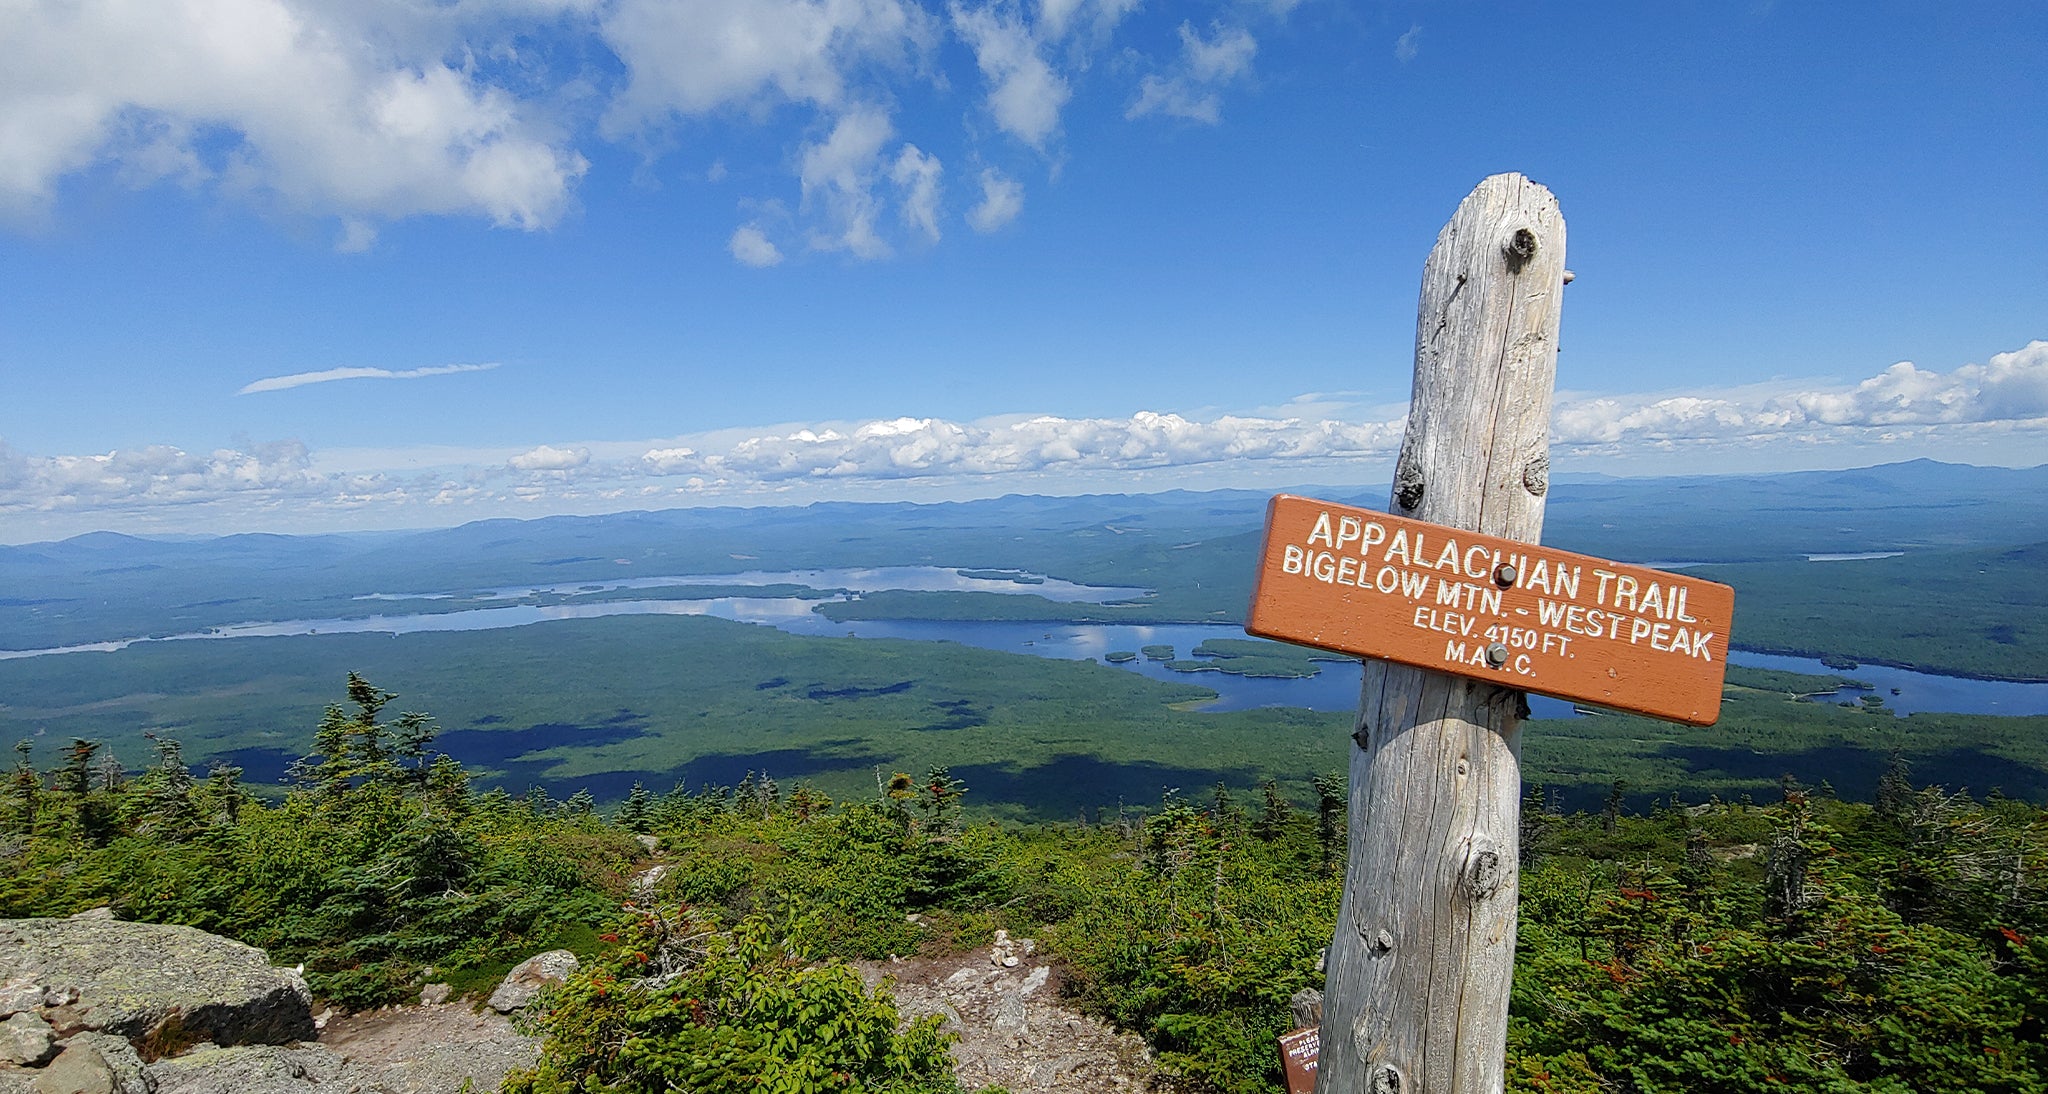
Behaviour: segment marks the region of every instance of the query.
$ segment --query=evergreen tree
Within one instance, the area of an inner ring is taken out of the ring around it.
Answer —
[[[393,749],[397,764],[409,781],[424,786],[429,778],[437,758],[433,756],[430,746],[438,733],[438,728],[427,714],[416,712],[402,712],[395,730]]]
[[[799,822],[806,823],[826,813],[833,803],[831,798],[818,790],[807,781],[798,781],[788,798],[788,803],[791,812]]]
[[[1897,823],[1904,823],[1909,816],[1914,796],[1910,767],[1901,748],[1895,747],[1890,750],[1887,767],[1878,780],[1875,796],[1875,808],[1880,815]]]
[[[316,730],[313,753],[294,762],[289,773],[294,782],[316,791],[322,800],[333,804],[345,798],[348,791],[359,785],[400,786],[409,780],[416,784],[424,781],[425,770],[417,766],[408,773],[399,760],[405,753],[421,763],[436,731],[425,714],[405,713],[399,723],[403,736],[395,740],[379,719],[382,710],[397,694],[375,687],[354,671],[347,673],[347,699],[357,708],[352,715],[339,704],[328,705]]]
[[[1611,783],[1610,792],[1604,804],[1602,818],[1602,829],[1605,834],[1612,835],[1616,833],[1622,816],[1627,784],[1625,780],[1618,778]]]
[[[194,781],[189,768],[183,760],[180,743],[173,737],[151,733],[144,733],[158,750],[158,762],[139,779],[136,792],[140,797],[141,813],[138,829],[173,842],[186,838],[196,830],[198,818],[193,798]]]
[[[1542,850],[1550,820],[1548,812],[1548,795],[1544,786],[1539,783],[1528,788],[1519,812],[1518,831],[1518,861],[1521,869],[1525,871],[1535,865]]]
[[[1348,781],[1345,776],[1332,772],[1312,778],[1312,783],[1317,799],[1316,837],[1319,850],[1319,870],[1322,877],[1335,877],[1338,864],[1344,860],[1348,841],[1344,823],[1347,805]]]
[[[881,792],[883,808],[886,816],[896,823],[903,831],[908,832],[912,826],[909,804],[916,794],[915,782],[908,774],[899,772],[894,774],[883,784],[878,771],[877,779]]]
[[[964,783],[950,775],[949,767],[936,765],[930,768],[918,805],[921,816],[921,829],[928,839],[947,839],[958,832],[960,814],[960,800],[968,788]]]
[[[243,807],[251,797],[241,784],[242,768],[217,760],[210,764],[207,778],[199,790],[199,795],[204,802],[203,813],[206,824],[226,828],[237,823]]]
[[[1285,830],[1292,817],[1293,807],[1281,792],[1276,780],[1269,778],[1260,785],[1263,803],[1261,813],[1253,825],[1253,834],[1261,840],[1271,841],[1279,837]]]
[[[468,774],[459,762],[445,754],[436,755],[425,773],[424,798],[431,807],[443,815],[459,821],[467,816],[473,807],[470,791]],[[486,796],[491,798],[489,806],[495,812],[510,800],[503,790],[495,788]]]
[[[42,791],[42,781],[32,762],[33,743],[25,739],[17,742],[15,749],[18,759],[9,781],[9,830],[28,834],[34,830]]]
[[[1219,780],[1212,789],[1212,811],[1219,831],[1232,835],[1241,835],[1244,829],[1246,817],[1245,810],[1235,799],[1226,782]]]
[[[613,816],[613,823],[629,832],[644,833],[649,829],[653,813],[653,795],[637,780],[633,785],[626,800]]]
[[[52,782],[55,791],[75,799],[82,799],[90,790],[91,774],[96,753],[99,747],[99,743],[75,737],[64,751],[62,764],[54,774]]]

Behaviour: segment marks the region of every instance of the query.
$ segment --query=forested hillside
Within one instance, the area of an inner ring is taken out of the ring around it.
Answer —
[[[972,789],[944,768],[886,775],[869,791],[831,800],[814,786],[748,774],[735,785],[637,789],[607,816],[589,798],[474,792],[461,765],[437,751],[431,718],[392,711],[390,694],[356,676],[314,729],[282,801],[256,800],[228,766],[195,781],[174,740],[156,739],[157,762],[131,776],[83,740],[42,758],[25,746],[5,789],[0,917],[65,914],[107,903],[125,917],[196,925],[268,948],[276,961],[304,961],[315,992],[338,1005],[363,1006],[409,998],[429,975],[477,994],[535,948],[565,944],[586,961],[540,1021],[548,1046],[538,1069],[510,1080],[511,1091],[739,1089],[768,1071],[805,1077],[802,1090],[947,1090],[944,1038],[928,1023],[900,1027],[892,1004],[832,962],[984,945],[998,928],[1039,938],[1062,958],[1075,1001],[1146,1038],[1192,1089],[1255,1093],[1280,1089],[1276,1045],[1294,991],[1317,986],[1341,881],[1344,786],[1336,775],[1257,788],[1185,787],[1092,823],[1009,825],[975,814]],[[1758,800],[1661,800],[1637,816],[1617,782],[1603,810],[1562,814],[1534,791],[1523,809],[1521,930],[1509,1051],[1513,1091],[2039,1091],[2048,1080],[2047,818],[2036,804],[1915,785],[1909,765],[1896,758],[1866,803],[1788,781]],[[651,894],[628,901],[629,880],[654,861],[666,866]]]

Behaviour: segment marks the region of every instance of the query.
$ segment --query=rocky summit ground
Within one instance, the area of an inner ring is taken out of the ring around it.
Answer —
[[[890,981],[904,1016],[944,1015],[946,1029],[959,1037],[952,1049],[961,1086],[972,1092],[994,1084],[1014,1092],[1055,1092],[1059,1094],[1159,1091],[1175,1089],[1155,1066],[1143,1041],[1078,1012],[1061,1002],[1058,968],[1044,960],[1030,939],[1012,940],[1000,933],[992,947],[963,954],[860,963],[859,968],[870,985]]]
[[[1102,1094],[1172,1090],[1138,1037],[1118,1032],[1062,1003],[1057,967],[1043,961],[1027,940],[999,940],[994,947],[953,955],[861,963],[858,967],[870,986],[889,980],[904,1017],[940,1014],[959,1039],[953,1047],[960,1083],[971,1092],[994,1084],[1019,1094]],[[506,1016],[461,1001],[384,1009],[328,1019],[318,1043],[352,1063],[356,1074],[375,1077],[375,1089],[398,1094],[433,1094],[456,1091],[467,1076],[479,1091],[491,1090],[507,1069],[532,1062],[538,1047],[515,1031]]]
[[[429,1002],[347,1015],[311,1015],[307,989],[296,970],[271,967],[261,951],[193,929],[119,922],[100,910],[65,919],[0,922],[0,1094],[438,1094],[495,1090],[508,1070],[533,1063],[539,1049],[500,1009],[471,1001]],[[964,953],[864,963],[857,966],[871,986],[889,982],[905,1017],[940,1015],[957,1040],[953,1049],[960,1084],[970,1092],[996,1085],[1017,1093],[1112,1094],[1171,1090],[1141,1041],[1077,1012],[1061,1001],[1059,974],[1031,941],[998,933],[992,946]]]
[[[538,1057],[538,1042],[515,1031],[509,1017],[466,1001],[387,1008],[329,1019],[320,1033],[319,1044],[360,1066],[364,1073],[376,1076],[379,1087],[395,1094],[450,1094],[461,1089],[467,1080],[475,1091],[493,1091],[508,1070],[532,1064]]]

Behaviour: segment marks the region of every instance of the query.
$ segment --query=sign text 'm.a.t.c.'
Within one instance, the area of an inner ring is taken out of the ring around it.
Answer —
[[[1245,630],[1259,636],[1489,680],[1501,685],[1695,725],[1710,725],[1718,718],[1734,592],[1727,585],[1283,493],[1269,504],[1264,550]]]

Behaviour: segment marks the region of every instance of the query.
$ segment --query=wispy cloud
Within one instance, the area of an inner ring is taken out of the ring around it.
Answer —
[[[1404,64],[1413,60],[1419,53],[1422,28],[1418,23],[1401,35],[1396,42],[1394,53],[1398,61]]]
[[[237,391],[237,396],[284,390],[314,384],[353,379],[414,379],[440,375],[491,370],[500,367],[498,362],[433,366],[407,370],[394,370],[371,367],[346,367],[263,378],[249,383]]]
[[[1251,415],[1137,412],[1127,417],[1011,416],[968,421],[913,417],[737,429],[649,442],[595,439],[496,451],[448,450],[386,452],[327,462],[290,440],[196,454],[164,444],[93,455],[37,456],[0,444],[0,510],[20,529],[70,532],[112,527],[219,531],[261,526],[396,526],[520,512],[588,512],[712,501],[975,492],[1157,483],[1161,474],[1222,485],[1336,471],[1359,480],[1388,470],[1403,436],[1403,407],[1363,405],[1340,393],[1310,393]],[[1979,449],[2025,461],[2048,435],[2048,341],[2039,341],[1943,372],[1901,361],[1852,383],[1803,380],[1679,393],[1559,394],[1552,424],[1552,453],[1579,465],[1626,472],[1679,459],[1690,470],[1765,457],[1785,466],[1828,450],[1833,464]],[[263,390],[358,376],[398,378],[491,367],[471,365],[412,370],[344,369],[257,382]]]
[[[1212,36],[1206,39],[1187,21],[1179,27],[1183,53],[1168,75],[1147,75],[1141,83],[1138,96],[1125,112],[1127,120],[1158,114],[1213,125],[1221,121],[1221,88],[1249,73],[1258,45],[1246,28],[1212,24]]]

